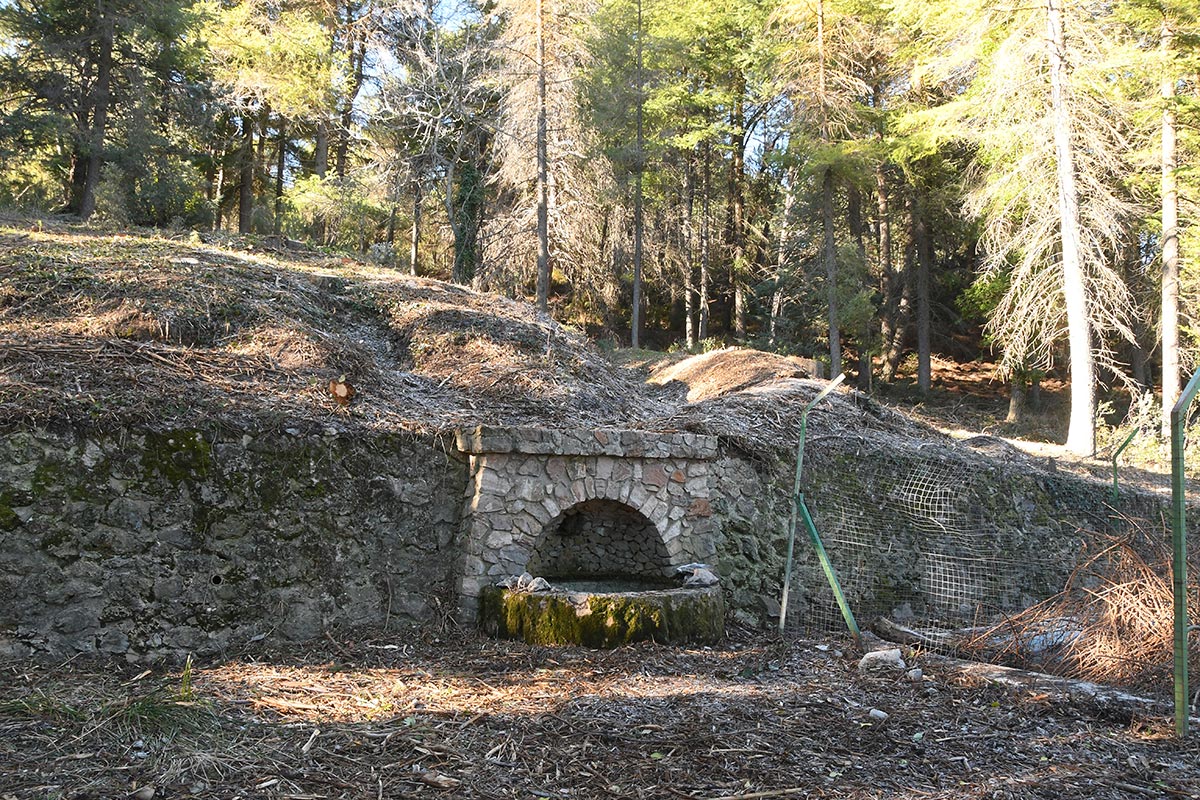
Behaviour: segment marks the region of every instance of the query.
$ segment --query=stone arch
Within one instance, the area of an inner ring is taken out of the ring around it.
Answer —
[[[636,524],[638,546],[622,545],[643,575],[654,565],[659,577],[671,574],[671,565],[710,560],[716,551],[710,494],[709,462],[717,456],[716,439],[691,433],[658,433],[606,430],[558,430],[482,427],[457,432],[456,443],[470,463],[461,524],[462,548],[461,609],[466,619],[473,618],[482,586],[540,565],[530,562],[548,530],[553,533],[572,509],[595,510],[598,506],[615,515],[619,506],[650,525]],[[654,545],[647,550],[643,543],[649,539]]]
[[[534,539],[526,567],[531,573],[549,578],[604,577],[622,576],[658,578],[671,571],[671,555],[662,536],[660,526],[636,508],[619,500],[602,497],[593,497],[576,503],[553,517]]]

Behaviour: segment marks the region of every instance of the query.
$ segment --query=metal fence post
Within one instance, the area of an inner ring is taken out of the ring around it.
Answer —
[[[1187,735],[1189,710],[1188,683],[1188,623],[1186,584],[1187,553],[1186,546],[1186,501],[1184,465],[1185,430],[1188,410],[1200,387],[1200,370],[1196,370],[1182,394],[1170,412],[1171,432],[1172,539],[1173,602],[1174,618],[1174,690],[1175,726],[1177,735],[1183,737]]]

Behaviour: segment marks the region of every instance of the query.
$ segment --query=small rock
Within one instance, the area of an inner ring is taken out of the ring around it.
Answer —
[[[544,578],[532,576],[530,573],[526,572],[518,576],[510,576],[498,582],[497,586],[520,592],[540,592],[553,591],[553,587]]]
[[[717,585],[719,582],[719,578],[715,573],[708,569],[701,568],[694,571],[691,576],[684,581],[684,586],[691,587],[704,587]]]
[[[879,709],[874,708],[869,711],[869,718],[878,721],[884,721],[888,719],[890,715],[886,712]]]
[[[525,588],[526,591],[531,592],[537,592],[552,591],[552,586],[543,577],[534,577]]]
[[[859,673],[880,674],[892,672],[901,672],[906,669],[906,665],[898,648],[880,650],[870,652],[863,656],[859,663],[858,667]]]
[[[920,682],[923,678],[923,671],[919,668],[914,668],[906,671],[906,677],[913,682]]]
[[[156,794],[156,790],[154,786],[149,785],[138,788],[129,795],[132,800],[152,800]]]

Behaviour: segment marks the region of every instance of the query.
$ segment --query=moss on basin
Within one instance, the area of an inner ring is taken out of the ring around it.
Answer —
[[[702,644],[717,642],[723,636],[724,604],[719,587],[612,593],[561,591],[529,593],[492,586],[481,592],[479,616],[482,627],[491,635],[506,638],[522,639],[531,644],[556,645],[574,644],[597,648],[614,648],[633,642],[651,640],[665,644]]]

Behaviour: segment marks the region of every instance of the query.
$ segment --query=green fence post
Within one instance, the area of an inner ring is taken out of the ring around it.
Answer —
[[[1188,621],[1186,587],[1186,505],[1184,463],[1185,430],[1188,410],[1200,387],[1200,370],[1196,370],[1170,413],[1171,431],[1172,538],[1173,603],[1174,615],[1174,689],[1175,725],[1177,736],[1187,736],[1189,709],[1188,686]]]
[[[1113,498],[1114,506],[1119,500],[1119,484],[1117,462],[1118,458],[1140,431],[1136,428],[1131,432],[1117,449],[1113,455],[1112,460],[1113,488]]]
[[[787,553],[785,565],[785,573],[780,603],[779,631],[783,634],[789,598],[797,519],[798,514],[803,514],[806,527],[814,544],[817,554],[849,629],[857,642],[860,638],[860,632],[845,599],[833,568],[809,514],[800,487],[807,430],[808,413],[845,379],[844,372],[836,378],[809,403],[802,412],[789,524]]]

